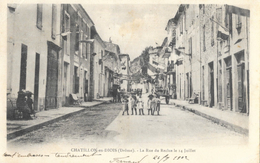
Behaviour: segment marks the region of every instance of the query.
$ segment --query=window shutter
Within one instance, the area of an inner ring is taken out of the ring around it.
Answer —
[[[37,20],[36,24],[37,28],[42,29],[42,12],[43,8],[42,4],[37,4]]]
[[[56,37],[56,23],[57,11],[56,6],[54,3],[52,6],[52,38],[55,39]]]

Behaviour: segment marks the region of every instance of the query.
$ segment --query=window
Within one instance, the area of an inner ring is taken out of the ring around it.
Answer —
[[[78,51],[79,51],[79,42],[80,36],[79,25],[76,24],[76,30],[75,43],[75,52]]]
[[[83,57],[83,43],[79,43],[80,45],[79,44],[80,52],[80,56]],[[79,38],[80,36],[80,40],[78,41],[83,40],[83,31],[81,29],[80,33]]]
[[[42,15],[43,5],[41,4],[37,4],[37,20],[36,24],[37,28],[42,29]]]
[[[79,93],[79,71],[78,67],[74,66],[74,92],[75,94]]]
[[[192,58],[192,38],[190,38],[189,41],[189,54]]]
[[[222,24],[222,8],[217,8],[216,13],[216,18],[218,23]]]
[[[225,12],[225,27],[229,29],[229,27],[230,15],[226,10]]]
[[[101,63],[101,72],[103,75],[103,60]],[[101,61],[103,58],[103,49],[101,52]]]
[[[180,34],[183,34],[183,19],[181,19],[180,22]]]
[[[55,39],[56,35],[56,22],[57,12],[57,8],[55,4],[53,4],[52,7],[52,38]]]
[[[70,31],[70,18],[69,14],[66,13],[68,12],[65,12],[64,17],[65,20],[64,21],[63,29],[62,32],[65,33]],[[65,54],[69,55],[70,53],[70,38],[69,34],[67,35],[64,37],[63,36],[64,44],[64,54]]]
[[[27,63],[27,46],[23,44],[22,43],[21,50],[21,59],[20,74],[20,90],[25,89],[26,89],[26,79]]]
[[[212,17],[211,26],[211,46],[215,45],[214,44],[214,20],[213,22],[214,18],[215,17]]]
[[[240,15],[236,15],[236,28],[238,29],[242,27],[241,16]]]
[[[206,51],[206,46],[205,43],[206,45],[205,40],[205,24],[203,27],[203,51]]]

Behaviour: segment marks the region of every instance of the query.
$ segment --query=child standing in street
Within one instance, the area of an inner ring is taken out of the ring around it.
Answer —
[[[131,104],[132,109],[131,107],[132,114],[131,115],[135,114],[134,113],[134,111],[136,116],[137,114],[137,110],[136,112],[137,104],[137,100],[136,96],[132,95]]]
[[[122,115],[124,115],[125,111],[127,112],[127,115],[129,115],[128,110],[128,102],[127,97],[123,97],[122,103],[123,111]]]
[[[28,93],[27,97],[27,101],[26,101],[28,106],[30,110],[30,114],[33,114],[35,118],[35,113],[33,107],[33,101],[31,97],[32,97],[32,93]]]
[[[144,105],[143,107],[143,102],[141,98],[141,94],[140,97],[137,98],[138,102],[137,100],[137,107],[139,111],[139,115],[144,115],[143,109]]]
[[[149,98],[147,102],[147,105],[148,115],[150,115],[150,111],[152,116],[152,103],[153,95],[150,95],[148,96]]]

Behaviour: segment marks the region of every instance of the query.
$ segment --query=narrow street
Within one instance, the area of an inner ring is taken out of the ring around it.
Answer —
[[[234,145],[247,143],[247,137],[227,129],[199,116],[171,105],[167,105],[163,102],[161,105],[161,111],[159,116],[156,115],[152,116],[147,114],[147,110],[144,110],[145,116],[131,115],[131,110],[129,115],[122,116],[121,108],[121,104],[117,103],[109,103],[100,105],[87,110],[81,113],[68,118],[49,125],[8,142],[8,146],[10,149],[19,147],[34,146],[43,146],[53,143],[70,144],[68,145],[77,144],[81,145],[90,144],[106,143],[123,144],[129,143],[134,144],[147,144],[155,142],[160,144],[185,145]]]

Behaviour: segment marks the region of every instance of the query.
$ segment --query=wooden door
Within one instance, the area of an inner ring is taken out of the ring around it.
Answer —
[[[38,110],[38,105],[39,89],[39,76],[40,60],[40,54],[36,53],[35,64],[35,74],[34,89],[34,110]]]
[[[238,82],[237,80],[238,84],[238,109],[237,111],[246,113],[246,105],[245,96],[246,92],[244,84],[245,82],[245,70],[244,65],[243,63],[237,66],[238,78]]]
[[[230,68],[229,67],[226,71],[226,81],[227,97],[226,102],[227,106],[226,104],[228,110],[232,110],[232,69]]]
[[[210,107],[213,107],[214,105],[214,73],[212,70],[210,73]]]
[[[64,63],[64,73],[63,88],[63,99],[64,105],[66,102],[67,91],[67,87],[68,73],[68,63]]]
[[[46,92],[46,104],[45,102],[46,108],[56,108],[57,104],[57,93],[58,75],[58,55],[57,51],[54,50],[50,48],[48,50],[47,70],[47,75]]]

